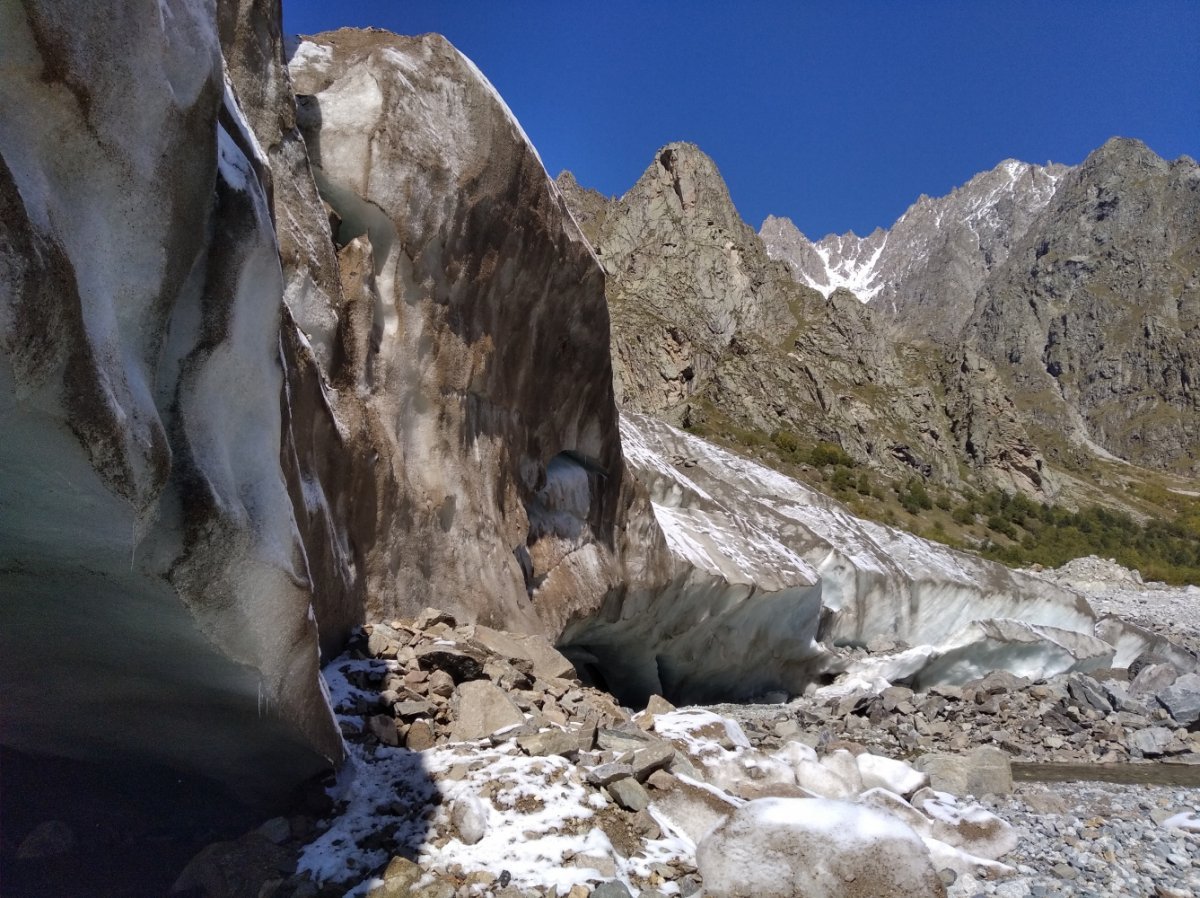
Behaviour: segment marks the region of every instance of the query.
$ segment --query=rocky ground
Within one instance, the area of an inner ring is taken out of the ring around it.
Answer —
[[[784,702],[676,709],[658,697],[637,714],[576,680],[571,664],[545,640],[464,624],[432,609],[418,618],[368,626],[324,673],[353,760],[320,803],[201,850],[178,879],[173,894],[209,898],[469,898],[602,898],[741,895],[748,881],[756,898],[832,896],[1059,898],[1070,896],[1200,896],[1200,694],[1194,675],[1148,658],[1128,672],[1098,671],[1033,682],[1002,673],[921,693],[896,685],[879,694],[818,692]],[[1157,598],[1189,599],[1190,593],[1140,584],[1101,562],[1066,571],[1092,592],[1138,610],[1143,627],[1197,638],[1189,612]],[[1141,776],[1148,784],[1028,781],[1062,764],[1074,765],[1067,776]],[[51,823],[31,832],[19,850],[51,856],[63,834]]]
[[[1189,649],[1196,654],[1200,654],[1200,586],[1194,585],[1175,587],[1159,582],[1143,582],[1140,572],[1123,567],[1110,559],[1088,556],[1071,561],[1056,569],[1037,571],[1042,577],[1079,590],[1087,595],[1095,611],[1111,614],[1160,634]]]
[[[738,837],[759,845],[787,845],[781,856],[837,858],[865,893],[848,891],[845,882],[806,884],[804,895],[880,894],[1062,898],[1066,896],[1200,896],[1200,710],[1187,676],[1165,664],[1144,663],[1132,678],[1113,671],[1031,683],[1004,673],[922,694],[897,686],[877,695],[812,695],[777,704],[675,709],[659,698],[638,715],[575,680],[570,664],[545,641],[457,623],[433,610],[418,619],[371,626],[325,674],[354,761],[326,814],[271,821],[239,840],[212,847],[194,861],[177,885],[183,894],[300,898],[365,895],[374,898],[612,898],[702,894],[721,898],[723,876],[756,878],[756,897],[786,886],[795,869],[762,861],[732,872],[712,861],[718,843],[726,856],[739,856]],[[906,881],[870,885],[872,872],[846,834],[806,830],[798,844],[791,818],[781,832],[776,819],[796,798],[836,800],[818,816],[852,814],[839,826],[857,834],[898,818],[912,843],[873,843],[870,851],[916,859]],[[1176,786],[1013,782],[1011,762],[1139,765],[1138,770],[1176,770]]]

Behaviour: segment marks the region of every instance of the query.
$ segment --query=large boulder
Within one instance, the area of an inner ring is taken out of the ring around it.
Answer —
[[[885,895],[891,898],[937,898],[946,894],[921,837],[898,819],[869,807],[831,800],[768,798],[750,802],[736,811],[699,844],[696,863],[704,882],[705,894],[711,898],[796,898],[854,898]]]

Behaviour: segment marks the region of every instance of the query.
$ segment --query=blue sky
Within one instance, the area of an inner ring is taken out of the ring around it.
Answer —
[[[344,25],[375,26],[410,35],[438,30],[475,61],[507,100],[553,175],[569,167],[583,184],[616,196],[631,187],[660,146],[672,140],[691,140],[716,160],[742,216],[756,229],[767,213],[790,216],[809,237],[889,225],[922,193],[941,195],[1006,158],[1075,164],[1112,135],[1140,138],[1163,157],[1200,156],[1200,2],[935,1],[931,2],[609,2],[447,2],[283,0],[286,29],[307,34]]]

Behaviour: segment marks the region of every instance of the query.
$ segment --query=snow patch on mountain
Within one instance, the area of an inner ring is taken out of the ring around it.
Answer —
[[[771,257],[787,263],[798,281],[828,296],[838,289],[849,289],[864,303],[887,297],[893,300],[909,278],[920,275],[928,268],[945,267],[938,254],[946,244],[964,243],[955,252],[970,257],[972,266],[981,265],[987,270],[1002,261],[1023,224],[1041,212],[1049,203],[1068,168],[1059,165],[1037,166],[1011,159],[977,176],[945,197],[933,198],[923,195],[887,230],[878,229],[864,239],[851,232],[811,241],[788,219],[768,215],[759,232]]]

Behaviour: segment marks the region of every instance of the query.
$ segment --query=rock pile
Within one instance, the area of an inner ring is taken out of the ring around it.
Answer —
[[[930,776],[880,754],[828,744],[817,750],[797,738],[776,738],[773,748],[755,747],[737,722],[704,709],[676,709],[658,696],[637,715],[574,678],[569,662],[542,638],[517,636],[480,626],[459,626],[444,612],[427,611],[417,619],[364,628],[349,652],[325,668],[331,698],[348,743],[353,779],[337,786],[334,811],[288,843],[299,850],[297,872],[262,882],[262,898],[321,898],[350,895],[378,898],[561,898],[690,895],[702,888],[716,896],[754,834],[842,860],[817,873],[786,862],[776,874],[804,882],[813,895],[846,896],[858,893],[843,873],[857,868],[855,854],[906,857],[904,868],[885,865],[871,872],[896,896],[941,895],[946,882],[967,875],[986,881],[1015,872],[999,860],[1017,845],[1011,826],[981,806],[929,788]]]
[[[1200,764],[1200,674],[1182,673],[1166,663],[1142,666],[1129,681],[1127,671],[1108,671],[1095,677],[1076,673],[1036,682],[999,671],[961,686],[937,686],[922,694],[902,686],[893,686],[876,695],[857,692],[842,696],[799,698],[784,706],[713,706],[718,712],[738,717],[753,741],[769,748],[787,739],[799,739],[822,750],[834,744],[913,757],[932,752],[964,752],[975,746],[995,746],[1021,760],[1072,763],[1113,763],[1144,759]]]

